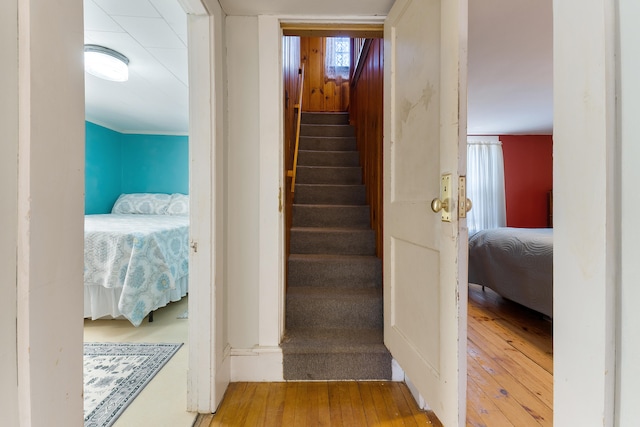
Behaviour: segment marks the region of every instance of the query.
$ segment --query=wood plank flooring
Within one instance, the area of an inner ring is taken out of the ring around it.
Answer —
[[[553,421],[553,372],[552,323],[536,313],[504,299],[491,291],[472,284],[469,288],[468,333],[468,348],[467,427],[551,426]],[[304,382],[270,383],[231,383],[216,415],[201,415],[193,427],[250,426],[441,426],[433,414],[420,411],[404,383],[373,382]]]
[[[230,383],[221,406],[215,415],[200,416],[193,427],[262,426],[266,427],[287,426],[417,426],[441,426],[437,419],[430,414],[419,409],[408,389],[404,383],[383,381],[344,381],[334,382]]]
[[[471,283],[469,287],[467,367],[468,378],[467,395],[467,426],[481,427],[506,426],[553,426],[553,371],[552,322],[544,319],[542,315],[502,298],[489,289],[482,291],[480,286]]]

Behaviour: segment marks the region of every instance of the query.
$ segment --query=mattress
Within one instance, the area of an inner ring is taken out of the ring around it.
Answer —
[[[84,279],[85,285],[85,317],[99,318],[105,315],[91,309],[91,305],[98,308],[114,302],[103,304],[97,301],[89,301],[90,307],[87,307],[87,295],[117,300],[118,313],[107,313],[111,315],[121,314],[137,327],[149,312],[176,299],[180,293],[186,292],[186,282],[188,278],[189,235],[188,226],[188,216],[157,215],[129,215],[107,214],[105,215],[85,215]]]
[[[480,231],[469,238],[469,282],[479,284],[488,287],[504,297],[551,317],[553,313],[553,229],[539,229],[511,228],[507,227]]]

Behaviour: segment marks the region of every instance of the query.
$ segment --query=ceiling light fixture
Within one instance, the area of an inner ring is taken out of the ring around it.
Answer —
[[[127,57],[116,51],[102,46],[97,45],[87,44],[84,48],[85,70],[89,73],[100,78],[112,81],[123,82],[128,80],[128,65],[129,61]]]

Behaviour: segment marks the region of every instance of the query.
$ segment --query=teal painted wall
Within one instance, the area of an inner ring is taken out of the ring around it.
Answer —
[[[108,213],[121,192],[122,184],[122,176],[121,172],[122,162],[122,153],[121,134],[90,122],[86,122],[85,173],[85,214]]]
[[[188,194],[189,185],[188,178],[188,136],[178,136],[131,134],[122,134],[90,122],[86,122],[85,202],[85,214],[94,214],[109,213],[117,197],[122,193],[146,192],[165,193],[179,193]]]
[[[131,193],[149,192],[158,193],[177,193],[188,194],[189,187],[188,160],[188,136],[182,136],[123,134],[122,169],[122,193]]]

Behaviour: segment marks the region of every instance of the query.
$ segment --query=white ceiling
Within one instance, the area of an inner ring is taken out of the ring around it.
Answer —
[[[107,81],[85,73],[85,107],[87,120],[100,124],[117,131],[127,133],[188,134],[188,78],[187,55],[187,26],[186,15],[176,0],[84,0],[85,43],[101,45],[116,50],[129,58],[129,81],[122,83]]]
[[[119,51],[130,59],[130,80],[124,83],[108,82],[86,74],[86,115],[88,120],[122,132],[186,134],[188,130],[188,89],[186,17],[177,0],[85,0],[85,43],[102,45]],[[552,0],[469,0],[468,127],[468,134],[475,135],[526,134],[552,134]],[[337,11],[346,16],[385,16],[394,0],[219,0],[227,15],[277,14],[315,16],[335,16]]]

